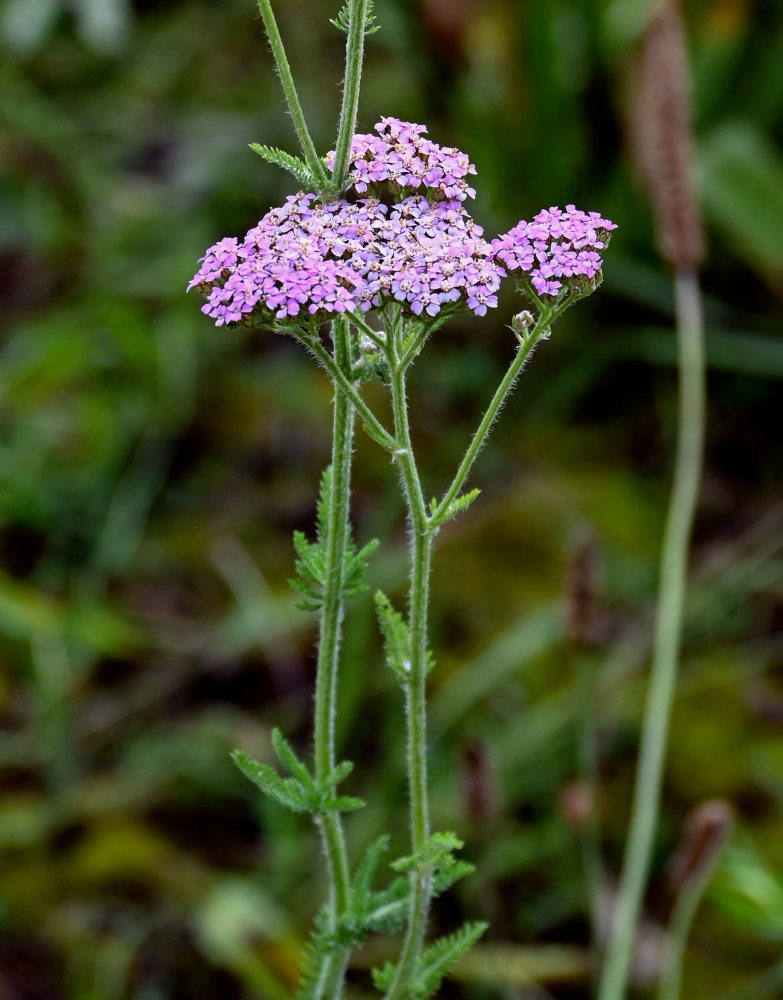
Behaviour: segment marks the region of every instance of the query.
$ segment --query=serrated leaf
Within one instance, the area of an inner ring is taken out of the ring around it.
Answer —
[[[298,157],[290,154],[280,149],[256,143],[251,143],[250,148],[267,162],[280,167],[290,173],[307,189],[312,189],[316,186],[312,175],[304,162]]]
[[[357,916],[363,916],[366,908],[365,904],[370,896],[371,885],[379,864],[381,856],[388,848],[389,836],[384,834],[372,841],[365,851],[362,859],[356,869],[353,881],[350,909]]]
[[[272,741],[275,752],[281,764],[311,792],[316,791],[316,784],[307,767],[300,761],[291,745],[283,735],[280,729],[276,728],[272,730]]]
[[[388,836],[382,835],[368,846],[355,872],[348,903],[345,911],[340,920],[342,936],[350,937],[351,944],[360,945],[364,943],[368,930],[374,929],[368,922],[368,914],[372,912],[377,894],[371,892],[371,884],[379,864],[381,855],[388,847]]]
[[[284,779],[271,767],[255,760],[242,751],[234,751],[231,756],[237,767],[255,784],[266,794],[280,804],[296,812],[305,812],[312,811],[312,804],[310,792],[295,778]]]
[[[298,558],[295,564],[297,576],[289,580],[290,585],[306,599],[297,605],[301,610],[316,611],[322,607],[329,569],[327,565],[329,546],[329,528],[333,489],[333,472],[331,464],[325,470],[321,478],[319,493],[316,509],[316,539],[311,543],[301,531],[294,531],[294,547]],[[353,597],[366,589],[363,582],[369,558],[378,545],[378,540],[372,540],[358,551],[352,538],[349,525],[345,542],[342,572],[341,598]]]
[[[432,869],[447,858],[451,858],[453,852],[462,848],[463,842],[451,831],[433,833],[422,846],[414,853],[408,856],[401,857],[391,864],[392,869],[400,872],[421,871]]]
[[[371,905],[364,916],[364,924],[367,930],[385,934],[392,934],[398,932],[404,925],[407,919],[411,886],[410,880],[406,877],[400,876],[392,881],[388,888],[373,894]]]
[[[468,862],[449,857],[440,863],[433,878],[432,891],[433,896],[440,895],[461,879],[475,872],[475,866]]]
[[[475,487],[474,489],[458,497],[448,505],[438,522],[442,523],[455,517],[469,507],[480,494],[481,490]],[[434,514],[437,507],[437,502],[433,500],[434,508],[431,504],[431,514]]]
[[[440,938],[423,953],[417,965],[413,985],[410,992],[418,1000],[426,1000],[438,990],[443,979],[454,967],[462,956],[470,949],[486,930],[488,925],[482,922],[466,924],[453,934]]]
[[[395,965],[391,962],[387,962],[382,968],[372,968],[371,973],[374,985],[381,993],[387,993],[391,987],[394,978],[395,970]]]
[[[324,963],[335,949],[336,944],[330,930],[330,914],[329,907],[325,905],[321,909],[316,917],[314,928],[311,934],[302,958],[299,987],[293,1000],[317,1000],[322,988],[321,979]]]
[[[363,799],[351,796],[339,796],[337,797],[324,800],[321,805],[320,811],[328,812],[332,811],[343,812],[347,812],[356,811],[365,807],[366,803]]]
[[[367,589],[363,582],[363,578],[368,566],[369,558],[379,545],[379,541],[375,538],[357,551],[351,538],[349,538],[346,548],[342,597],[351,597],[363,592]]]
[[[400,613],[395,611],[389,599],[380,590],[375,593],[375,603],[379,626],[383,638],[387,663],[404,685],[409,682],[411,662],[411,648],[410,629]]]
[[[354,766],[351,761],[346,760],[337,764],[327,775],[322,781],[322,785],[331,789],[342,782],[352,773]]]
[[[338,14],[336,18],[330,19],[330,23],[334,25],[339,30],[347,33],[349,29],[352,6],[355,5],[355,0],[348,0]],[[367,0],[365,28],[365,35],[369,35],[374,33],[379,30],[380,26],[375,22],[374,11],[374,4],[373,0]]]

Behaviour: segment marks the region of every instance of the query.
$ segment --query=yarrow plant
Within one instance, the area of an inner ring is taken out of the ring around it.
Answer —
[[[615,224],[595,212],[550,208],[489,242],[464,205],[477,194],[468,181],[477,172],[465,153],[429,140],[426,127],[385,116],[370,134],[354,134],[365,35],[374,29],[369,0],[350,0],[333,23],[347,34],[345,81],[336,148],[320,160],[310,138],[269,0],[258,2],[303,156],[254,145],[265,160],[290,170],[302,187],[240,238],[225,238],[208,250],[190,284],[207,298],[202,310],[219,326],[258,326],[295,337],[324,368],[335,384],[332,462],[322,478],[316,539],[295,534],[297,577],[291,582],[303,597],[303,607],[320,612],[312,767],[301,760],[278,730],[272,741],[286,776],[238,751],[234,761],[261,789],[286,808],[312,814],[322,835],[330,889],[304,961],[300,1000],[337,1000],[351,951],[372,932],[404,933],[398,959],[372,971],[375,984],[388,1000],[421,1000],[436,993],[443,978],[486,928],[474,922],[425,947],[430,902],[473,868],[455,857],[462,844],[453,833],[431,830],[427,786],[426,680],[434,661],[427,642],[428,599],[433,541],[441,526],[469,506],[479,490],[462,491],[493,423],[530,354],[562,312],[600,285],[602,255]],[[336,761],[334,738],[343,604],[359,590],[374,541],[358,550],[350,534],[349,507],[353,426],[356,413],[373,439],[390,454],[399,471],[410,530],[410,574],[407,612],[396,611],[385,594],[376,593],[376,606],[387,658],[405,697],[411,839],[410,852],[390,864],[396,874],[385,888],[376,891],[372,884],[389,836],[374,841],[352,872],[348,861],[341,815],[364,804],[336,789],[350,774],[351,764]],[[406,374],[432,333],[458,312],[483,317],[497,306],[500,281],[512,275],[527,306],[512,319],[517,351],[441,498],[426,502],[411,439],[407,400]],[[389,428],[362,397],[361,382],[377,378],[389,387],[393,422]]]

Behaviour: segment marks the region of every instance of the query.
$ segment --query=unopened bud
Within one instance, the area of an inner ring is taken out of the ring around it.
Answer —
[[[527,336],[534,323],[534,317],[527,309],[512,317],[512,330],[518,338],[524,340]]]

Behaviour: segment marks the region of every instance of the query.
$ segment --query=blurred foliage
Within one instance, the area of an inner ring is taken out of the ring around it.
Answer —
[[[313,618],[293,608],[291,530],[311,530],[318,477],[327,460],[330,387],[291,342],[261,333],[215,331],[183,290],[203,249],[225,234],[242,232],[291,189],[246,148],[253,141],[295,149],[251,0],[1,0],[0,5],[0,282],[4,318],[0,355],[0,926],[0,996],[14,1000],[183,1000],[194,996],[275,1000],[290,995],[304,936],[323,886],[313,830],[258,798],[228,760],[234,745],[266,759],[273,724],[305,749],[311,702]],[[659,535],[671,468],[674,395],[671,282],[656,256],[649,212],[624,148],[625,80],[648,0],[378,0],[359,125],[386,114],[427,122],[433,137],[468,150],[480,170],[476,214],[491,234],[546,205],[572,201],[618,220],[603,291],[567,318],[529,367],[476,470],[483,497],[443,535],[435,566],[432,716],[433,809],[436,827],[458,829],[479,872],[440,906],[436,921],[445,933],[466,917],[491,920],[492,930],[443,997],[587,997],[587,904],[579,848],[586,817],[578,748],[585,715],[595,717],[606,893],[622,850],[648,650]],[[707,796],[732,801],[740,830],[697,921],[685,971],[688,1000],[765,1000],[783,995],[783,573],[781,381],[783,374],[783,8],[773,0],[688,0],[698,124],[698,167],[712,246],[706,274],[711,400],[708,468],[697,531],[682,685],[676,708],[664,814],[637,973],[642,997],[661,960],[659,930],[670,908],[665,867],[685,813]],[[392,821],[403,850],[406,821],[400,733],[402,708],[386,675],[368,596],[355,601],[347,626],[340,753],[361,762],[349,789],[370,803],[348,826],[357,849]],[[447,478],[511,350],[509,296],[495,316],[442,331],[416,366],[413,388],[419,451],[433,491]],[[342,38],[328,23],[338,6],[326,0],[279,0],[279,17],[318,147],[325,152],[334,138]],[[383,537],[370,582],[400,598],[406,537],[386,458],[362,436],[356,444],[356,538]],[[565,602],[575,546],[588,536],[603,562],[594,648],[580,650],[569,638]],[[380,939],[357,958],[356,996],[387,943]]]

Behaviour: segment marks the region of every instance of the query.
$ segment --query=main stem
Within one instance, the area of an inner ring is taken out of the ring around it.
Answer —
[[[679,407],[676,464],[661,553],[659,592],[654,635],[652,663],[633,798],[631,821],[613,924],[599,983],[598,1000],[622,1000],[626,994],[636,928],[648,874],[659,811],[671,707],[674,695],[681,642],[689,546],[703,462],[706,388],[701,300],[698,278],[693,270],[677,272],[675,286],[679,379]]]
[[[367,0],[351,0],[348,35],[346,45],[346,70],[333,169],[333,182],[335,193],[340,193],[344,187],[349,164],[351,146],[356,124],[364,53],[364,43],[367,14]]]
[[[320,615],[314,718],[315,776],[317,781],[324,781],[336,764],[335,727],[341,632],[343,613],[343,576],[348,535],[354,415],[353,407],[343,392],[335,388],[333,414],[332,485],[329,509],[324,597]],[[331,921],[333,930],[348,904],[350,892],[350,874],[340,812],[329,811],[318,818],[329,873]],[[325,1000],[339,996],[350,949],[339,948],[331,952],[324,961],[317,996]],[[343,371],[350,368],[350,333],[347,321],[339,320],[333,324],[334,361]]]
[[[408,419],[404,368],[396,354],[396,347],[392,344],[391,359],[391,386],[395,433],[399,448],[395,456],[399,464],[407,503],[411,534],[411,573],[409,587],[409,623],[411,642],[410,676],[406,689],[408,744],[407,760],[411,815],[411,845],[413,854],[422,848],[430,834],[427,777],[426,714],[427,625],[433,530],[428,518],[411,442]],[[431,896],[431,878],[429,872],[414,871],[411,876],[412,887],[406,936],[392,985],[387,995],[387,1000],[400,1000],[404,997],[423,945]]]

